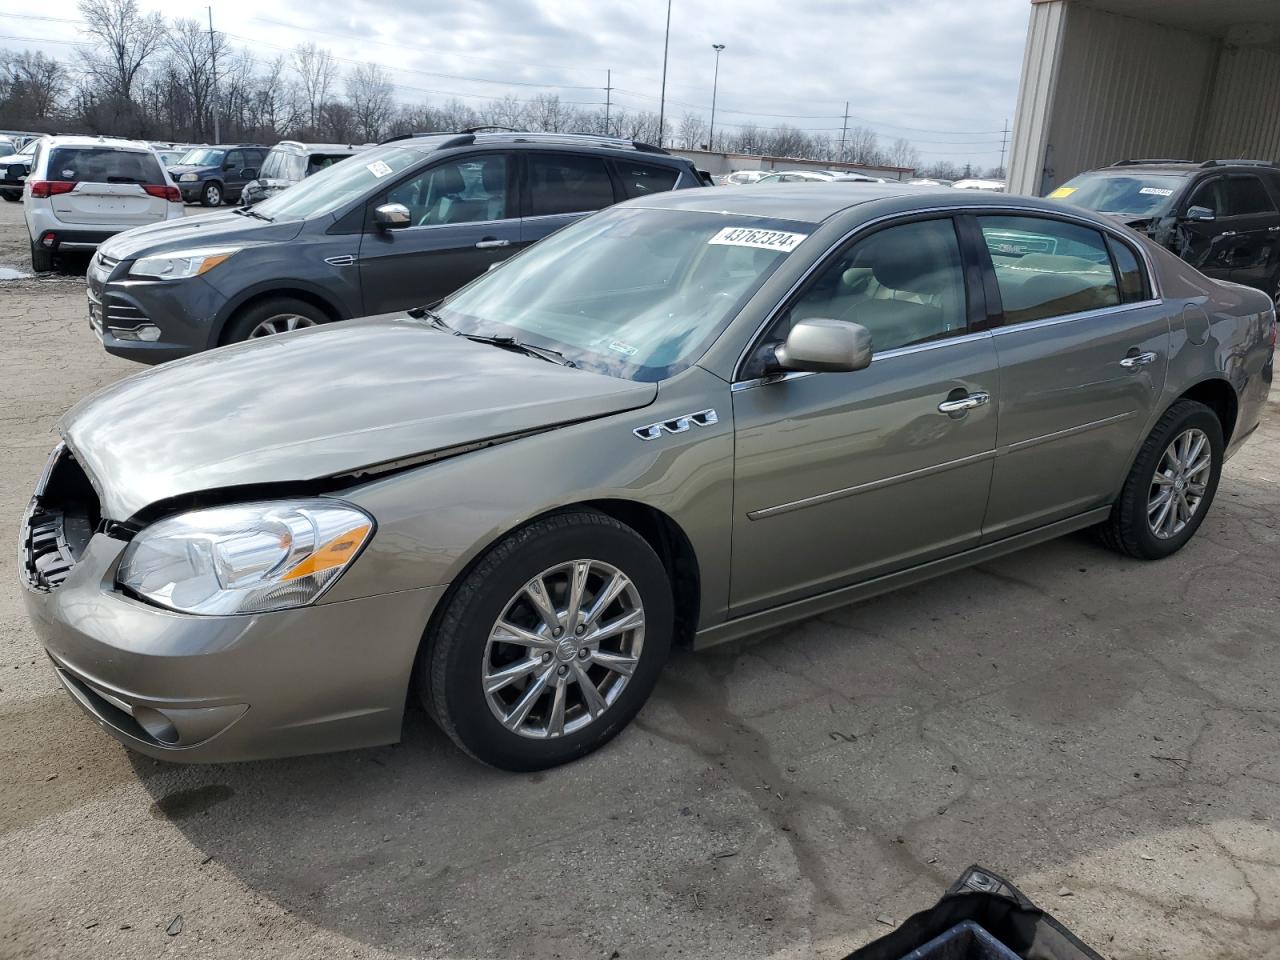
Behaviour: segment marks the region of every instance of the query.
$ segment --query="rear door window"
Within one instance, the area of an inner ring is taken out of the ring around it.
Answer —
[[[1248,216],[1275,213],[1277,209],[1259,177],[1249,175],[1231,176],[1227,182],[1226,198],[1227,216]]]
[[[1021,216],[979,216],[978,222],[992,260],[1003,305],[1006,325],[1027,322],[1114,306],[1122,301],[1107,244],[1101,232],[1080,225],[1045,218]]]
[[[158,160],[152,152],[122,150],[106,147],[82,147],[56,147],[50,153],[46,179],[55,181],[117,183],[164,184],[165,179]]]
[[[668,191],[674,186],[679,175],[678,171],[669,167],[648,164],[617,161],[615,166],[625,197],[630,198]]]
[[[612,182],[604,160],[598,157],[561,154],[527,153],[529,194],[528,215],[532,217],[593,211],[613,204],[615,200]]]

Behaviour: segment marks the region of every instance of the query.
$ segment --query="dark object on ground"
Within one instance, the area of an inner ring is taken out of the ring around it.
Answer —
[[[911,916],[896,930],[850,954],[845,960],[1033,960],[1100,960],[1104,959],[1002,878],[979,866],[970,866],[934,907]]]

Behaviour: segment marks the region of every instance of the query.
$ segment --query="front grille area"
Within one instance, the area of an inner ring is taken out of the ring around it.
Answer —
[[[22,522],[19,561],[24,582],[30,589],[47,592],[55,589],[63,583],[79,559],[100,520],[98,497],[82,468],[64,444],[60,444],[49,459]]]
[[[149,321],[143,310],[133,304],[117,299],[105,293],[99,296],[91,283],[86,289],[90,321],[100,334],[106,326],[131,329]]]

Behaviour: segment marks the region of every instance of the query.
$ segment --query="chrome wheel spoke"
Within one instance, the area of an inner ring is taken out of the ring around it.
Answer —
[[[612,578],[599,592],[593,600],[590,608],[581,622],[585,626],[589,627],[595,623],[598,618],[631,584],[630,580],[620,572],[615,572]]]
[[[550,598],[543,578],[539,577],[527,584],[524,589],[524,594],[532,604],[544,624],[550,629],[561,629],[561,620]]]
[[[608,704],[603,697],[587,673],[579,664],[575,663],[572,668],[579,686],[583,693],[584,700],[592,718],[599,716],[607,708]]]
[[[548,723],[547,731],[549,736],[560,736],[564,734],[565,714],[565,708],[568,685],[564,682],[559,682],[555,688],[550,719]]]
[[[503,721],[509,728],[516,729],[522,725],[535,704],[544,694],[551,671],[549,668],[537,677],[529,686],[509,714],[507,714]]]
[[[571,566],[569,592],[567,602],[567,613],[564,626],[566,630],[572,632],[578,624],[582,613],[581,609],[591,566],[588,561],[575,561]]]
[[[510,643],[542,651],[555,650],[556,642],[550,638],[525,629],[509,622],[499,620],[491,634],[491,639],[503,643]]]
[[[1162,486],[1170,487],[1175,483],[1175,478],[1171,475],[1161,472],[1157,472],[1153,478],[1153,483]]]
[[[643,625],[644,621],[643,611],[634,610],[606,624],[602,625],[594,631],[588,634],[585,639],[593,644],[597,644],[601,641],[620,635]]]
[[[591,662],[598,664],[614,672],[628,677],[632,675],[638,662],[638,658],[598,650],[593,652],[589,658]]]
[[[543,660],[539,657],[516,662],[485,677],[485,686],[486,692],[492,694],[504,688],[510,684],[529,675],[543,665]]]
[[[1181,433],[1169,443],[1152,478],[1147,508],[1149,529],[1157,538],[1168,539],[1181,533],[1193,519],[1207,492],[1209,475],[1213,465],[1213,455],[1207,434],[1198,428],[1189,428]]]
[[[1187,476],[1192,477],[1204,472],[1208,470],[1212,463],[1212,459],[1210,455],[1207,455],[1195,461],[1187,468],[1186,472]]]

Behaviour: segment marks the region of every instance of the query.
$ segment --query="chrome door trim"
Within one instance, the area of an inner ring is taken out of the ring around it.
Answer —
[[[1135,417],[1137,411],[1129,411],[1113,416],[1063,429],[1052,433],[1011,443],[998,448],[996,452],[996,456],[1003,456],[1046,443],[1078,434]]]
[[[996,336],[1001,336],[1028,330],[1036,329],[1108,315],[1123,313],[1159,305],[1161,301],[1152,299],[1138,302],[1120,304],[1030,321],[1020,322],[994,328],[989,332]]]
[[[776,320],[783,307],[836,250],[861,233],[879,225],[896,220],[910,220],[927,214],[940,214],[954,216],[1012,215],[1023,214],[1070,221],[1109,235],[1137,252],[1145,266],[1152,297],[1140,303],[1124,304],[1102,310],[1149,306],[1160,302],[1162,298],[1154,262],[1144,244],[1135,243],[1118,228],[1067,212],[1017,204],[984,205],[980,203],[967,203],[962,206],[944,206],[930,207],[884,215],[855,226],[836,240],[817,257],[777,302],[748,340],[734,367],[733,381],[735,385],[745,362],[751,354],[763,332]],[[1064,319],[1076,319],[1085,314],[1073,314]],[[1022,323],[1013,327],[1019,330],[1030,325]],[[1011,328],[995,327],[990,333]],[[1065,318],[1048,318],[1055,321]]]
[[[435,230],[453,228],[479,227],[485,225],[509,224],[518,225],[522,219],[518,217],[507,217],[505,218],[484,220],[480,221],[464,221],[456,223],[442,224],[423,224],[400,228],[391,232],[398,233],[410,231]]]
[[[748,512],[748,518],[754,521],[886,487],[899,483],[932,475],[975,463],[995,458],[998,452],[994,449],[980,453],[907,472],[806,498]]]
[[[873,354],[872,363],[950,346],[974,342],[991,337],[993,331],[986,330],[900,347]],[[770,384],[808,377],[816,374],[812,371],[788,371],[788,372],[736,382],[731,385],[731,392],[737,392],[765,384]]]

